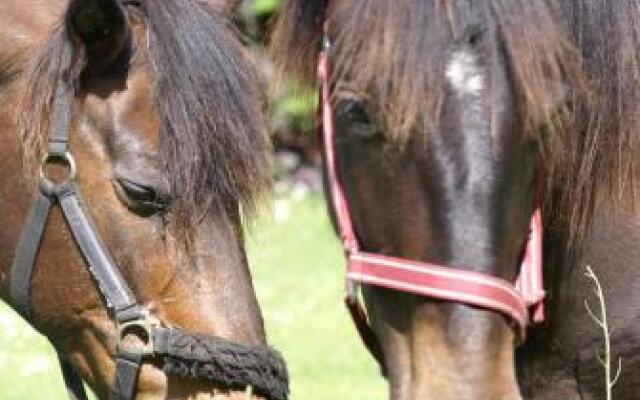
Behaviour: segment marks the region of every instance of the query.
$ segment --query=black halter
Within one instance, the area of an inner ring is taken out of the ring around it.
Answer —
[[[13,306],[26,320],[30,318],[30,283],[41,241],[51,208],[56,204],[60,206],[71,233],[86,262],[89,271],[117,328],[117,352],[115,356],[116,370],[108,400],[130,400],[134,398],[139,370],[144,360],[155,357],[162,357],[165,372],[187,378],[210,380],[227,389],[244,389],[251,386],[252,392],[271,400],[285,400],[288,395],[288,376],[285,363],[279,354],[267,347],[250,347],[221,338],[190,333],[164,326],[138,303],[96,230],[83,204],[76,181],[76,166],[69,148],[69,130],[75,91],[70,78],[64,75],[71,62],[73,54],[71,46],[66,46],[63,56],[63,72],[58,82],[53,107],[53,117],[47,153],[42,163],[38,188],[20,238],[11,268],[10,285],[10,298]],[[58,353],[66,386],[71,400],[87,400],[82,379],[63,355]],[[68,168],[67,177],[60,183],[47,178],[46,167],[52,164],[62,164]],[[144,342],[144,346],[127,346],[123,339],[130,334],[138,336]]]

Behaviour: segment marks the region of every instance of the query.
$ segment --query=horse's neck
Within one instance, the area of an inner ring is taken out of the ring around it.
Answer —
[[[557,316],[562,319],[567,313],[584,312],[584,298],[592,292],[585,276],[587,266],[593,269],[596,275],[600,277],[604,285],[616,288],[621,285],[634,284],[640,289],[640,198],[634,199],[630,191],[626,191],[625,196],[614,201],[610,196],[603,196],[596,207],[587,230],[579,239],[572,251],[567,251],[566,237],[562,232],[545,236],[545,282],[548,290],[551,294],[548,301],[549,315],[553,318]],[[553,221],[545,221],[547,227],[553,226]]]
[[[605,283],[611,284],[620,277],[624,280],[636,280],[640,286],[640,199],[635,199],[628,193],[625,197],[616,202],[609,200],[600,201],[595,210],[592,221],[583,241],[580,246],[579,256],[569,265],[570,269],[578,271],[572,273],[574,278],[583,273],[588,265],[596,274],[600,273]],[[625,275],[622,271],[636,272]]]
[[[578,371],[589,371],[590,367],[599,365],[596,351],[603,339],[603,331],[588,313],[586,302],[596,315],[600,315],[599,299],[594,294],[597,285],[601,285],[616,354],[620,354],[629,366],[640,362],[639,348],[640,336],[640,207],[632,208],[633,202],[629,202],[622,208],[614,207],[612,202],[602,202],[597,209],[586,238],[582,245],[579,257],[569,263],[548,264],[544,270],[554,278],[549,282],[552,292],[549,297],[547,313],[551,324],[539,333],[542,340],[531,345],[528,358],[548,369],[553,356],[566,360],[559,364],[572,365],[577,362],[579,366]],[[640,376],[632,368],[626,372],[623,367],[621,379],[628,387],[624,393],[637,393],[640,388]],[[558,368],[541,374],[569,374],[565,377],[582,381],[591,380],[590,376],[574,376],[575,371],[569,371]],[[598,280],[598,284],[586,276],[587,268],[591,269]],[[621,399],[635,398],[621,395]]]
[[[600,271],[610,279],[617,279],[616,276],[626,276],[626,279],[636,280],[640,288],[640,200],[629,198],[614,208],[613,204],[605,202],[599,205],[596,210],[589,234],[584,243],[581,258],[578,262],[584,265],[591,265],[596,272]],[[632,274],[626,275],[621,272],[627,270]],[[616,270],[616,275],[610,272]]]
[[[589,253],[600,252],[608,253],[609,264],[614,269],[614,264],[620,261],[626,264],[631,263],[640,265],[640,201],[629,199],[615,207],[610,203],[602,203],[597,207],[589,233],[583,245],[583,258],[587,257]]]

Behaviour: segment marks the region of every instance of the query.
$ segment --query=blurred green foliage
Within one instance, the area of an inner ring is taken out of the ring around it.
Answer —
[[[280,103],[280,107],[283,112],[289,115],[299,117],[307,116],[311,112],[317,107],[317,94],[315,91],[307,90],[302,93],[298,92],[290,92],[285,96],[282,99]]]
[[[252,6],[252,10],[255,15],[268,15],[272,14],[277,11],[280,5],[280,0],[254,0]]]
[[[313,87],[300,87],[298,82],[289,81],[280,85],[275,93],[271,93],[270,105],[272,125],[276,135],[283,133],[287,135],[294,134],[306,134],[314,132],[314,117],[317,104],[317,93]],[[264,51],[265,43],[278,11],[282,3],[282,0],[249,0],[246,4],[248,11],[239,16],[238,25],[240,29],[245,31],[245,34],[252,38],[254,50],[264,62],[263,66],[272,64],[265,55],[269,52]]]
[[[272,109],[272,124],[277,132],[280,131],[298,134],[306,134],[313,133],[315,129],[315,112],[317,105],[318,98],[317,91],[309,88],[299,88],[293,83],[285,84],[279,96],[274,99]]]

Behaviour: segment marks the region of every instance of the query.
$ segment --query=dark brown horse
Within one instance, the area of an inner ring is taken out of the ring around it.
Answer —
[[[145,0],[137,1],[94,0],[10,1],[0,3],[0,296],[9,303],[10,269],[32,199],[42,190],[36,183],[49,132],[57,129],[51,120],[70,117],[69,150],[77,162],[77,187],[98,234],[140,306],[168,331],[185,333],[181,346],[186,355],[202,357],[195,363],[178,355],[144,359],[136,389],[137,399],[247,398],[243,381],[249,372],[237,360],[254,356],[254,370],[269,371],[258,364],[260,357],[278,357],[266,347],[261,313],[256,301],[244,249],[241,222],[241,206],[248,212],[270,180],[269,144],[262,115],[262,103],[251,63],[226,20],[238,1]],[[122,350],[115,345],[121,340],[135,350],[138,342],[151,340],[137,331],[119,333],[88,270],[87,265],[59,208],[55,203],[49,216],[31,280],[28,317],[32,325],[45,334],[101,399],[113,392],[114,356]],[[70,112],[59,117],[58,94],[71,87]],[[266,387],[253,391],[255,398],[285,397],[286,389],[276,394]],[[225,364],[234,364],[223,381],[215,381]],[[52,166],[45,174],[65,173]],[[215,356],[206,361],[206,350]]]
[[[611,317],[613,358],[622,357],[622,370],[612,395],[617,400],[637,399],[640,392],[640,262],[640,220],[634,195],[638,176],[640,105],[640,6],[636,1],[557,0],[341,0],[288,0],[272,40],[280,70],[314,84],[320,48],[325,48],[333,70],[330,81],[336,131],[335,155],[361,250],[366,252],[451,265],[515,282],[533,208],[536,182],[546,183],[543,200],[547,321],[541,326],[529,329],[527,341],[518,348],[510,321],[498,312],[366,285],[362,288],[369,318],[381,347],[389,378],[391,399],[488,400],[582,400],[604,398],[604,372],[598,359],[603,340],[601,330],[585,310],[584,300],[594,304],[590,283],[584,276],[585,266],[590,264],[602,282]]]

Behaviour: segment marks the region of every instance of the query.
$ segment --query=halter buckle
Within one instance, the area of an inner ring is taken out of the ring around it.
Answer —
[[[144,357],[154,355],[154,332],[156,328],[160,327],[160,321],[156,318],[149,315],[147,311],[142,317],[128,321],[117,323],[117,349],[119,353],[124,353],[140,355]],[[135,345],[126,345],[125,340],[129,335],[133,335],[143,342],[142,346],[136,343]]]

